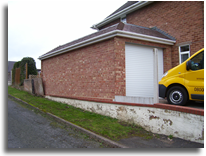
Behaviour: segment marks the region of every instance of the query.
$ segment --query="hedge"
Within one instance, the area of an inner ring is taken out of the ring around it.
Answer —
[[[24,80],[26,77],[26,70],[25,66],[27,62],[28,68],[28,73],[27,78],[30,75],[37,75],[36,63],[34,59],[30,57],[24,57],[22,60],[15,63],[12,70],[12,82],[16,83],[15,82],[15,72],[16,68],[19,68],[20,66],[20,85],[23,85]]]

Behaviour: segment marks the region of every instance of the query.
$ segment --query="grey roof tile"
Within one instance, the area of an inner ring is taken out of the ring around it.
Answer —
[[[124,29],[122,30],[127,31],[128,31],[141,34],[152,36],[162,38],[171,40],[175,40],[175,38],[165,32],[160,29],[156,27],[151,28],[139,26],[131,24],[125,24]]]
[[[156,27],[150,28],[139,26],[131,24],[125,23],[119,22],[121,23],[118,23],[109,27],[102,29],[96,32],[89,35],[85,36],[81,38],[65,44],[57,47],[41,56],[42,57],[46,55],[56,51],[76,44],[87,40],[104,34],[115,30],[119,30],[129,32],[135,33],[152,36],[165,39],[171,40],[175,40],[175,38],[168,34],[163,31],[162,31]]]

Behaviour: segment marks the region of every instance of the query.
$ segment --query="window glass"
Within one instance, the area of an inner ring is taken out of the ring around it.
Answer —
[[[182,54],[181,57],[181,62],[183,62],[189,58],[189,54]]]
[[[187,46],[181,46],[180,48],[180,52],[184,52],[189,51],[189,45],[185,45]]]
[[[200,53],[191,59],[191,70],[197,70],[204,69],[204,51]]]

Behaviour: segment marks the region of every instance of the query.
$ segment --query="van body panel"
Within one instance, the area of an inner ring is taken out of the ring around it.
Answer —
[[[203,101],[204,99],[204,48],[194,54],[184,62],[181,64],[169,70],[167,74],[159,81],[159,97],[165,98],[170,87],[171,86],[181,86],[187,91],[189,100],[199,100]]]
[[[187,71],[185,75],[185,86],[186,86],[189,93],[189,99],[192,100],[193,98],[192,99],[191,94],[196,95],[204,95],[204,68],[203,70],[191,71]]]

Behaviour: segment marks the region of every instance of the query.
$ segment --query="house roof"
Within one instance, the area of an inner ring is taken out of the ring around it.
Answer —
[[[128,2],[121,6],[121,7],[111,14],[106,18],[102,21],[96,24],[95,24],[90,28],[97,29],[97,30],[101,27],[111,22],[128,14],[136,10],[140,9],[145,6],[150,4],[154,2],[152,1],[128,1]]]
[[[116,24],[101,30],[94,33],[81,38],[65,44],[57,47],[39,57],[40,60],[46,59],[75,49],[79,48],[96,43],[113,37],[118,36],[136,39],[142,40],[159,43],[170,45],[172,45],[176,42],[174,37],[173,37],[157,28],[156,27],[152,28],[143,27],[135,25],[120,22]]]
[[[108,18],[113,15],[119,12],[132,5],[138,2],[139,1],[127,1],[127,2],[115,11],[107,17],[105,18]]]
[[[13,68],[14,63],[17,63],[14,61],[8,61],[8,72],[10,72]]]

